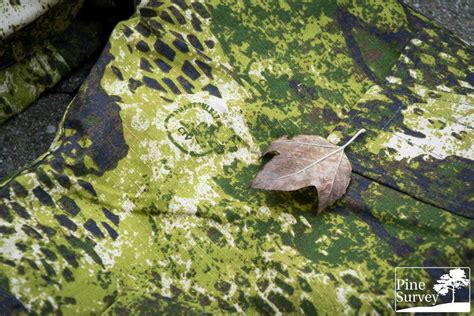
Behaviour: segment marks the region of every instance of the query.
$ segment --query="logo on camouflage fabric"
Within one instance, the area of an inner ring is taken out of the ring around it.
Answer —
[[[466,267],[399,267],[395,269],[395,312],[408,313],[414,312],[419,313],[466,313],[470,312],[470,268]]]
[[[229,138],[229,130],[223,124],[221,120],[220,115],[214,108],[204,103],[191,103],[177,109],[168,116],[165,120],[165,126],[168,132],[168,136],[173,143],[182,151],[193,156],[203,156],[211,152],[223,152],[225,140]]]

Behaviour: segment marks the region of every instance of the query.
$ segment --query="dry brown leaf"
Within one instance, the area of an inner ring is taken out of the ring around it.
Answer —
[[[276,154],[264,167],[257,175],[252,184],[253,188],[269,190],[288,191],[294,191],[305,187],[312,186],[316,187],[318,194],[319,201],[318,206],[318,213],[330,205],[343,196],[350,182],[352,168],[344,150],[349,144],[365,130],[360,130],[344,146],[337,146],[319,136],[305,135],[300,135],[290,139],[285,136],[272,142],[263,155],[271,153]]]

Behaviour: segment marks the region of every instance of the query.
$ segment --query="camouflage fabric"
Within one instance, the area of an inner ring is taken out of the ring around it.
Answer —
[[[20,112],[37,99],[42,92],[52,87],[64,76],[77,66],[99,48],[99,38],[103,32],[104,26],[99,22],[91,20],[74,19],[84,1],[68,1],[39,0],[30,2],[20,1],[0,2],[0,13],[2,20],[0,27],[0,124],[13,115]]]
[[[2,18],[0,22],[0,69],[19,61],[29,54],[38,46],[42,46],[45,40],[49,40],[65,31],[83,4],[83,0],[32,0],[28,1],[22,0],[13,0],[0,2],[0,11]]]
[[[203,3],[176,0],[164,3],[152,0],[139,2],[135,15],[117,25],[89,77],[69,107],[54,144],[36,163],[2,184],[0,191],[1,307],[18,312],[80,314],[223,313],[388,314],[393,311],[395,266],[472,266],[474,247],[472,148],[473,85],[472,48],[398,2],[354,1],[283,2],[213,0]],[[315,217],[315,190],[287,193],[252,190],[248,185],[263,163],[259,155],[272,139],[285,135],[317,134],[339,143],[361,126],[370,131],[347,151],[355,169],[347,195],[325,213]]]

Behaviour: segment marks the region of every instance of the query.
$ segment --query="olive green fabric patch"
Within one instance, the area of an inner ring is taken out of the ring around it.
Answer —
[[[349,114],[350,119],[343,122],[334,130],[330,138],[334,142],[342,141],[360,128],[368,129],[369,133],[364,142],[359,142],[350,148],[348,156],[355,165],[353,170],[429,203],[467,217],[474,217],[474,195],[473,191],[474,167],[474,132],[472,124],[474,115],[474,67],[474,49],[449,34],[442,33],[440,29],[422,20],[417,20],[414,24],[418,30],[403,51],[394,69],[384,80],[371,87],[353,108]]]

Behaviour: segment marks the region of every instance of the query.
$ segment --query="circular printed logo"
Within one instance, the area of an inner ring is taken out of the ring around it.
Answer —
[[[181,107],[171,113],[165,120],[165,127],[167,130],[169,139],[182,151],[193,156],[203,156],[211,152],[223,152],[225,142],[234,134],[232,130],[224,126],[221,120],[219,113],[209,105],[202,103],[191,103]]]

